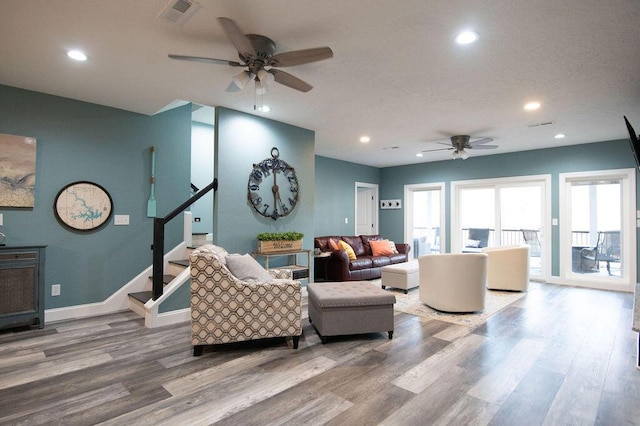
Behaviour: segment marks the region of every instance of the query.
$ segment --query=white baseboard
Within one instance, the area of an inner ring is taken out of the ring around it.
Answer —
[[[153,327],[147,326],[150,328],[160,327],[170,325],[181,323],[190,322],[191,318],[190,308],[186,308],[184,309],[158,314]]]

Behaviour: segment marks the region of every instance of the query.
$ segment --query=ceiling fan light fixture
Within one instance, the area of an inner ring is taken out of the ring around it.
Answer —
[[[469,156],[469,155],[464,149],[459,152],[459,158],[463,159],[461,160],[466,160]]]
[[[233,76],[233,81],[236,86],[241,89],[244,89],[249,82],[250,82],[252,78],[252,74],[248,71],[243,71]]]
[[[263,85],[270,88],[275,81],[275,76],[267,71],[263,69],[262,68],[259,72],[258,70],[257,76],[260,81]]]
[[[454,150],[451,155],[452,159],[455,160],[458,158],[459,158],[459,154],[457,150]]]

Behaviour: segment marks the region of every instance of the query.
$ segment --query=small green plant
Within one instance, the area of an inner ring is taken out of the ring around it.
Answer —
[[[265,232],[257,234],[257,239],[261,241],[269,241],[282,240],[293,241],[302,239],[304,235],[302,233],[294,231],[289,232]]]

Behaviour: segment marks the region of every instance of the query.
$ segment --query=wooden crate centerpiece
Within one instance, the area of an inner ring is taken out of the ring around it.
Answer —
[[[257,253],[271,253],[286,252],[302,250],[303,234],[296,232],[282,232],[278,233],[260,233],[257,237]]]

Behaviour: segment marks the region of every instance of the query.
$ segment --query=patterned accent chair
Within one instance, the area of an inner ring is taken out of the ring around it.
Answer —
[[[302,330],[301,319],[301,282],[291,279],[293,273],[288,269],[272,270],[268,271],[273,278],[270,282],[250,282],[240,280],[233,275],[226,266],[226,252],[223,248],[211,245],[204,245],[193,251],[190,256],[191,276],[191,327],[193,355],[198,356],[202,354],[204,346],[276,337],[292,337],[294,349],[297,349]]]

